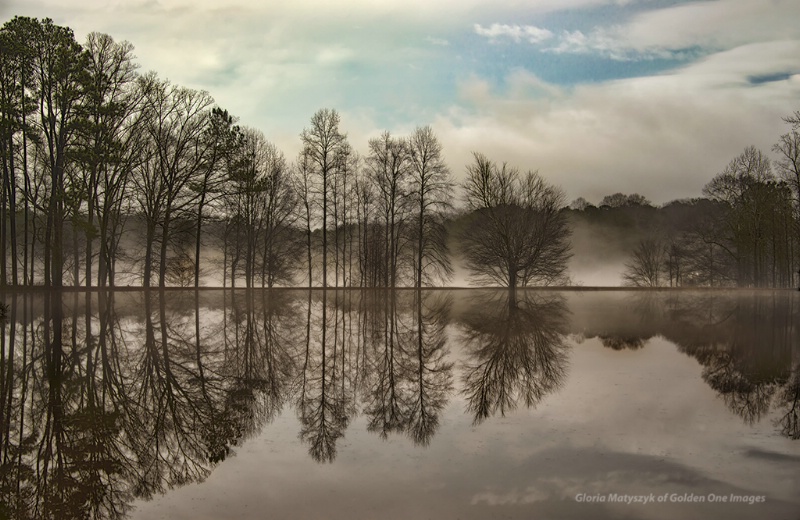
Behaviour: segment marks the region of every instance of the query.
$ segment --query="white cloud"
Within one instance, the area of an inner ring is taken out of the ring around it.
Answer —
[[[475,33],[488,38],[490,42],[496,42],[503,38],[507,38],[519,43],[524,40],[530,43],[535,44],[552,38],[553,33],[546,29],[530,25],[512,25],[493,23],[490,27],[484,27],[479,24],[474,24],[474,29]]]

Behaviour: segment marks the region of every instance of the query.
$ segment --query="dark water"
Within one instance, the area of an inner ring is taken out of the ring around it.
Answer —
[[[800,292],[693,292],[520,292],[514,300],[504,291],[281,291],[67,293],[57,298],[45,293],[0,294],[11,314],[1,325],[0,408],[0,518],[557,518],[800,518],[800,322]]]

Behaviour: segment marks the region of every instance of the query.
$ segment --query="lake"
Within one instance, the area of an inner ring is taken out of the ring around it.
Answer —
[[[10,315],[2,322],[0,372],[0,518],[216,519],[221,518],[555,518],[690,518],[800,518],[800,292],[735,290],[569,291],[475,289],[414,291],[200,290],[0,293]]]

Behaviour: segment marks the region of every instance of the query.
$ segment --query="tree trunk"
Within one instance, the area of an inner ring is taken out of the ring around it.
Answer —
[[[165,213],[164,221],[162,227],[162,235],[160,247],[159,283],[159,288],[164,288],[166,285],[167,257],[169,233],[169,229],[171,221],[171,209],[168,203]]]

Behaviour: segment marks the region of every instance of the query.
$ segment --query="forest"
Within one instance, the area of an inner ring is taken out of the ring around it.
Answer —
[[[239,119],[215,103],[210,94],[171,83],[152,72],[140,73],[130,43],[92,32],[81,45],[71,30],[46,19],[15,17],[0,28],[0,219],[0,286],[89,287],[139,286],[306,287],[426,287],[446,285],[456,271],[463,271],[471,284],[514,287],[574,285],[570,264],[602,261],[601,253],[576,240],[578,232],[604,238],[624,265],[620,282],[630,286],[798,287],[800,275],[800,110],[785,117],[787,132],[776,139],[772,161],[764,151],[748,146],[708,181],[700,197],[654,207],[643,195],[616,193],[593,205],[580,198],[568,205],[563,190],[532,170],[522,170],[474,151],[463,173],[455,176],[444,160],[442,145],[431,127],[422,125],[405,137],[386,131],[369,141],[366,155],[358,154],[341,128],[337,110],[316,110],[298,137],[303,147],[297,157],[287,158],[261,131],[239,124]]]

